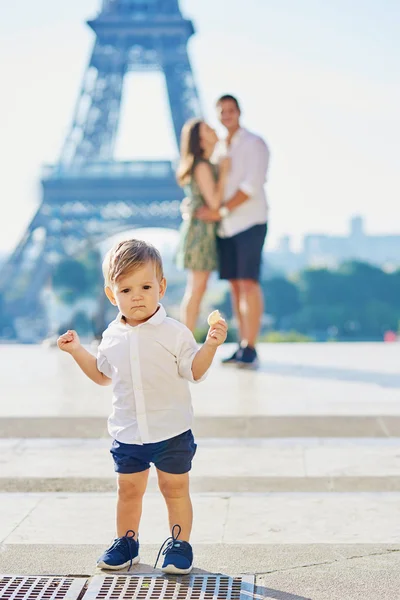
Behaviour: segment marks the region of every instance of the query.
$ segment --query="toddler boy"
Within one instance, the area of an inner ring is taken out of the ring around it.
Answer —
[[[171,536],[164,554],[162,569],[165,573],[188,574],[193,568],[193,552],[189,542],[192,525],[192,506],[189,491],[189,471],[197,447],[191,430],[193,415],[189,383],[203,381],[219,346],[226,340],[228,324],[222,319],[210,326],[205,343],[199,348],[191,332],[181,323],[167,316],[160,302],[166,292],[166,286],[161,257],[157,249],[141,240],[132,239],[117,244],[107,255],[103,264],[106,294],[111,303],[119,308],[119,315],[107,328],[98,349],[97,358],[83,348],[75,331],[68,331],[58,339],[58,348],[69,353],[88,377],[99,385],[113,385],[113,409],[108,421],[108,430],[113,439],[111,450],[118,479],[117,514],[117,537],[96,563],[100,568],[118,570],[139,562],[139,542],[138,535],[143,496],[147,485],[150,463],[156,466],[159,487],[167,506]]]

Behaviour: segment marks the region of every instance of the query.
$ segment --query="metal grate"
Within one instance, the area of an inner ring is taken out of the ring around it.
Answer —
[[[221,575],[192,575],[183,577],[163,576],[95,576],[89,584],[84,600],[225,600],[248,600],[254,597],[254,576],[232,577]]]
[[[77,600],[82,592],[87,580],[86,578],[58,577],[45,577],[5,575],[0,575],[0,600]]]

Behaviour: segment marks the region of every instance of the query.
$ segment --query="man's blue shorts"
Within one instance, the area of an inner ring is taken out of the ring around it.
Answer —
[[[156,468],[164,472],[174,474],[183,474],[191,470],[192,462],[197,447],[191,429],[179,435],[161,442],[142,444],[128,444],[113,440],[112,446],[110,450],[114,460],[114,468],[117,473],[130,474],[144,471],[150,468],[150,463],[154,464]]]
[[[217,245],[219,265],[219,278],[229,280],[250,280],[259,281],[262,261],[262,252],[267,233],[268,224],[257,224],[242,232],[231,237],[225,238],[217,237]]]

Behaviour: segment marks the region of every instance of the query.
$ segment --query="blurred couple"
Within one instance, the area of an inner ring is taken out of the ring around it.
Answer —
[[[181,154],[177,174],[178,183],[184,189],[186,197],[181,206],[182,218],[177,256],[178,267],[188,270],[187,286],[181,307],[181,320],[194,332],[201,304],[211,272],[218,270],[220,279],[230,280],[233,310],[237,319],[239,334],[239,344],[233,355],[222,362],[226,364],[234,364],[241,368],[253,369],[258,367],[256,343],[260,328],[263,311],[263,296],[259,281],[263,246],[267,232],[268,208],[264,187],[269,163],[269,150],[263,139],[240,126],[241,111],[238,100],[233,95],[223,95],[216,103],[218,118],[227,131],[225,140],[219,140],[214,129],[201,119],[192,119],[183,126],[181,137]]]

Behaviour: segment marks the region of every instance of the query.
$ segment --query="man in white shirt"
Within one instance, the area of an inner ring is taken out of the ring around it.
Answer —
[[[229,279],[231,286],[233,305],[239,326],[240,346],[231,357],[222,362],[226,364],[233,363],[242,368],[257,368],[258,361],[255,345],[260,330],[263,311],[263,295],[259,280],[263,247],[267,232],[268,206],[264,188],[269,162],[269,150],[263,139],[240,126],[240,107],[236,98],[230,95],[224,95],[217,102],[218,117],[229,133],[219,148],[219,155],[228,155],[231,159],[231,170],[228,176],[222,207],[218,210],[212,210],[204,206],[195,214],[200,219],[219,222],[217,242],[218,246],[220,279]]]
[[[189,490],[189,473],[196,446],[191,429],[193,414],[189,383],[202,381],[212,363],[217,347],[226,340],[227,326],[223,318],[211,325],[205,343],[199,348],[192,334],[186,326],[168,317],[160,302],[166,290],[166,283],[160,254],[154,247],[141,240],[130,240],[117,244],[108,254],[103,264],[106,294],[112,304],[118,307],[120,313],[104,333],[96,358],[82,346],[76,331],[69,331],[59,337],[58,346],[72,356],[82,370],[91,380],[100,385],[113,385],[113,410],[108,422],[109,433],[113,438],[111,452],[118,477],[117,537],[96,563],[100,568],[118,570],[139,562],[139,548],[138,533],[142,509],[142,499],[147,486],[150,464],[156,465],[159,486],[167,505],[171,533],[162,568],[165,573],[186,574],[192,570],[193,554],[189,541],[192,525],[192,508]]]

